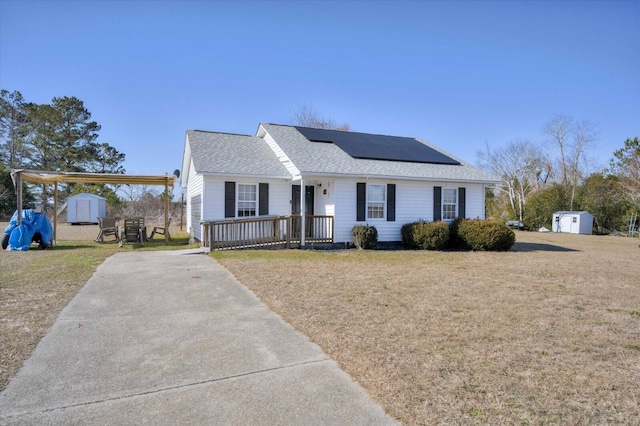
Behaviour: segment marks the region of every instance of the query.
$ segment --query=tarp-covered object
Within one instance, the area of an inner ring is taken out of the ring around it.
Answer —
[[[2,241],[2,248],[14,251],[21,251],[28,250],[32,242],[37,242],[40,248],[50,248],[53,238],[53,229],[48,219],[44,214],[35,212],[29,209],[22,210],[22,223],[17,226],[18,212],[16,211],[12,217],[9,225],[4,232],[4,237]]]

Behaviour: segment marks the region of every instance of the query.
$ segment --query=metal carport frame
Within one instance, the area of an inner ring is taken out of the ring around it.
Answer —
[[[57,237],[57,221],[58,183],[91,183],[114,184],[132,184],[164,186],[167,195],[169,186],[174,187],[176,176],[167,174],[163,175],[135,175],[95,173],[44,171],[17,169],[11,169],[11,176],[16,190],[18,217],[18,224],[22,223],[22,180],[43,184],[54,184],[54,208],[53,239],[55,244]],[[165,196],[164,205],[164,220],[165,230],[169,225],[169,219],[168,215],[169,205],[169,199]],[[165,242],[169,242],[169,233],[165,233]]]

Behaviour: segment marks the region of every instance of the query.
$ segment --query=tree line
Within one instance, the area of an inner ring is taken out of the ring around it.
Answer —
[[[91,120],[91,114],[80,99],[66,96],[53,98],[51,103],[41,104],[26,101],[18,90],[11,92],[3,89],[0,93],[0,217],[6,217],[12,214],[16,207],[15,192],[9,173],[11,169],[27,169],[51,171],[103,173],[126,173],[123,165],[125,155],[106,142],[98,141],[101,126],[95,121]],[[112,201],[116,201],[115,188],[105,185],[61,184],[60,200],[64,201],[68,196],[78,192],[91,192],[102,196]],[[52,190],[48,185],[29,185],[25,183],[24,192],[25,203],[32,203],[37,200],[44,206],[48,206]]]
[[[558,115],[545,124],[542,129],[545,138],[541,143],[525,139],[515,139],[502,146],[493,148],[488,145],[477,156],[481,167],[501,178],[501,184],[487,193],[487,215],[500,220],[518,220],[530,229],[545,227],[551,229],[553,213],[557,211],[589,211],[594,217],[594,229],[599,233],[625,230],[629,225],[631,215],[640,211],[640,141],[638,137],[627,139],[621,148],[613,152],[608,167],[594,172],[590,152],[598,137],[597,127],[589,121],[578,121],[567,115]]]

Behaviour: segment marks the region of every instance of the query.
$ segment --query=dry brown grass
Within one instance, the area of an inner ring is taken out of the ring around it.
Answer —
[[[637,239],[517,232],[517,244],[507,253],[468,252],[358,251],[327,252],[283,251],[218,253],[214,256],[283,318],[322,347],[394,417],[406,424],[640,424],[640,281],[637,267],[640,256]]]
[[[0,391],[4,389],[17,372],[25,359],[27,359],[41,338],[46,334],[61,311],[89,279],[99,264],[116,251],[140,249],[132,244],[119,249],[117,243],[96,244],[92,241],[98,234],[99,229],[97,225],[73,226],[59,223],[58,232],[58,244],[53,250],[38,250],[34,244],[32,250],[21,252],[0,252]],[[147,246],[165,247],[162,241]],[[4,231],[8,223],[0,223],[0,232]],[[172,235],[179,236],[179,230],[172,227]],[[182,242],[187,239],[187,235],[182,235]]]

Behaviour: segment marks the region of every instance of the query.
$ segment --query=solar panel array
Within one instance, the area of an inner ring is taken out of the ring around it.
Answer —
[[[353,158],[379,160],[424,163],[454,165],[460,165],[459,162],[413,138],[381,135],[302,127],[294,127],[307,139],[312,142],[331,143],[335,144]]]

